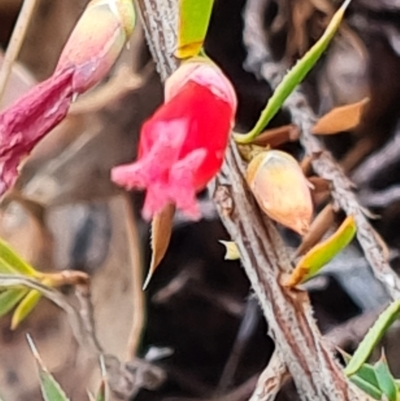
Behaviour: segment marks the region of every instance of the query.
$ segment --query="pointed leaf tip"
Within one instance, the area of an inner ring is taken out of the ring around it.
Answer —
[[[48,371],[44,364],[36,347],[31,336],[28,333],[27,338],[28,344],[36,361],[39,372],[40,384],[43,397],[45,401],[70,401],[60,386],[54,378]]]
[[[312,130],[312,134],[323,135],[329,135],[347,131],[352,131],[360,124],[366,106],[369,102],[369,98],[363,98],[361,101],[343,106],[337,107],[333,109],[321,117],[314,126]]]
[[[316,245],[303,256],[297,264],[291,275],[284,284],[286,286],[293,287],[308,280],[314,276],[328,263],[350,243],[354,237],[356,232],[356,224],[353,216],[348,216],[343,222],[336,232],[324,241]]]
[[[172,204],[168,204],[161,212],[155,215],[152,221],[152,235],[151,239],[152,257],[148,273],[143,286],[143,291],[147,288],[154,273],[164,257],[167,251],[170,241],[172,233],[173,220],[175,212],[175,208]]]
[[[178,39],[177,49],[175,53],[176,57],[182,59],[186,59],[198,55],[203,45],[207,32],[212,11],[214,0],[199,0],[195,1],[191,0],[179,0],[179,16]]]
[[[344,372],[347,376],[351,376],[357,373],[369,356],[375,347],[388,329],[400,316],[400,300],[396,300],[389,305],[381,314],[366,335],[358,347],[345,369]]]
[[[39,274],[34,268],[20,257],[11,247],[11,246],[0,238],[0,266],[4,263],[10,267],[14,271],[21,274],[26,276],[37,277]]]
[[[397,394],[397,386],[389,367],[383,349],[382,354],[380,359],[374,367],[376,378],[378,382],[380,390],[386,395],[388,401],[398,401]]]
[[[256,124],[252,130],[246,134],[234,134],[234,138],[237,143],[244,144],[252,142],[259,135],[281,108],[285,101],[296,88],[304,79],[320,58],[327,48],[337,31],[342,21],[346,9],[352,0],[346,0],[333,16],[324,33],[320,38],[310,49],[286,74],[275,90],[261,114]]]
[[[30,290],[20,303],[13,313],[11,324],[11,330],[15,330],[23,320],[27,317],[37,304],[42,296],[39,290]]]

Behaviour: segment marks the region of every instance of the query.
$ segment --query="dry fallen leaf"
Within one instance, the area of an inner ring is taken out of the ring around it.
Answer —
[[[304,236],[300,245],[296,251],[296,255],[299,256],[303,254],[313,247],[314,245],[318,243],[334,222],[335,212],[332,204],[328,204],[317,216],[313,221],[310,226],[309,232]]]
[[[364,99],[356,103],[351,104],[335,108],[330,111],[319,119],[313,128],[312,133],[320,135],[329,135],[352,130],[358,126],[362,118],[365,107],[369,102],[369,98],[364,98]]]
[[[331,187],[330,186],[330,181],[327,180],[323,178],[316,176],[310,176],[312,177],[308,177],[308,181],[309,181],[312,187],[314,194],[322,192],[330,191]]]
[[[252,143],[256,145],[263,146],[269,146],[272,148],[274,148],[285,143],[295,141],[299,138],[300,130],[297,126],[293,124],[283,126],[276,128],[268,129],[263,132],[258,136],[255,139]]]
[[[149,271],[142,289],[146,289],[155,271],[165,255],[169,244],[172,232],[173,220],[175,209],[174,205],[168,204],[161,212],[155,215],[152,221],[152,236],[151,240],[152,256]]]

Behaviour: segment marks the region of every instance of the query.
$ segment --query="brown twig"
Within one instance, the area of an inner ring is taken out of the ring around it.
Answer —
[[[86,312],[82,316],[80,313],[67,299],[63,294],[42,284],[38,281],[28,277],[8,275],[0,274],[0,286],[4,287],[23,286],[37,290],[53,302],[67,314],[74,335],[79,344],[95,356],[100,356],[102,352],[98,342],[95,336],[93,336],[94,331],[90,321],[86,320]]]
[[[358,316],[342,324],[327,332],[324,336],[334,351],[337,347],[344,348],[350,344],[357,345],[364,337],[377,318],[384,308],[381,308]],[[289,373],[279,354],[275,352],[264,371],[260,375],[252,396],[249,401],[273,401],[284,384],[290,377]]]
[[[350,400],[354,401],[369,398],[354,390],[347,381],[316,328],[308,298],[306,293],[289,291],[279,284],[283,275],[291,270],[291,266],[286,249],[274,226],[258,209],[251,194],[247,189],[243,177],[245,167],[235,145],[231,142],[223,172],[228,180],[218,179],[216,191],[227,191],[233,202],[234,210],[231,215],[223,215],[222,220],[239,249],[242,263],[270,327],[271,335],[275,341],[276,347],[291,374],[302,399],[307,400]],[[226,186],[227,181],[230,185]]]
[[[131,269],[132,279],[132,293],[133,311],[131,329],[128,342],[128,360],[132,360],[136,355],[145,321],[145,304],[144,293],[142,289],[143,279],[141,266],[140,247],[138,235],[135,221],[130,200],[127,194],[124,195],[125,212],[126,218],[125,218],[127,238],[128,242],[129,261]]]
[[[39,0],[24,0],[22,6],[21,10],[19,15],[3,60],[3,64],[0,73],[0,106],[1,104],[1,100],[5,91],[10,74],[14,63],[17,58],[24,40],[31,19],[38,1]]]
[[[235,144],[231,141],[222,173],[216,181],[215,191],[211,191],[216,202],[220,216],[232,238],[238,245],[242,258],[242,263],[270,327],[271,335],[275,341],[276,346],[291,374],[302,399],[312,401],[345,401],[368,400],[369,397],[351,385],[346,379],[331,353],[324,343],[314,321],[308,298],[306,293],[291,291],[282,287],[279,282],[283,273],[291,271],[291,265],[283,243],[271,221],[262,215],[246,185],[243,176],[244,166]],[[167,53],[165,44],[175,40],[175,25],[165,28],[165,22],[171,12],[177,14],[177,0],[140,0],[138,4],[144,23],[151,50],[163,78],[176,67],[176,61]],[[159,17],[163,14],[162,24]]]
[[[365,216],[364,211],[352,190],[352,184],[342,170],[322,144],[311,132],[316,119],[304,94],[299,90],[295,90],[284,105],[290,110],[292,117],[292,122],[301,128],[300,141],[308,155],[313,157],[312,164],[315,172],[321,177],[331,182],[332,186],[332,196],[337,205],[348,215],[353,215],[357,225],[357,238],[372,269],[375,276],[384,286],[390,296],[394,299],[400,298],[400,279],[390,266],[385,257],[381,244],[377,241],[375,232]],[[263,34],[263,20],[265,1],[257,0],[248,0],[245,17],[246,22],[245,31],[245,40],[249,53],[248,65],[256,69],[274,88],[279,84],[286,70],[286,66],[281,66],[274,62],[268,52],[268,46]],[[259,50],[262,46],[264,59],[260,60]]]
[[[283,385],[290,377],[290,375],[278,351],[275,351],[267,366],[261,374],[258,379],[257,384],[253,393],[249,401],[274,401],[279,391]]]

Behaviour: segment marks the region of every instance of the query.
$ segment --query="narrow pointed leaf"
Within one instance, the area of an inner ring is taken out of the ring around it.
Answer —
[[[28,292],[28,290],[23,288],[11,288],[6,290],[0,294],[0,317],[4,316],[6,314],[11,310],[25,297]]]
[[[29,314],[38,303],[42,295],[38,290],[30,290],[28,293],[15,310],[12,318],[11,325],[11,330],[15,330],[18,326]]]
[[[264,131],[255,139],[253,143],[260,146],[268,146],[272,148],[275,148],[279,146],[288,142],[293,142],[299,139],[300,132],[300,128],[293,124],[288,125],[283,126],[276,128],[271,128]]]
[[[28,276],[37,277],[38,273],[34,268],[17,255],[17,253],[4,241],[0,239],[0,265],[2,260],[10,266],[17,272],[24,275]]]
[[[381,400],[383,394],[379,387],[374,386],[374,385],[358,376],[351,376],[350,381],[356,385],[359,388],[376,400]]]
[[[12,275],[14,274],[18,274],[18,271],[12,266],[3,259],[2,259],[0,255],[0,273],[3,274],[8,274]]]
[[[248,143],[254,140],[262,131],[276,114],[282,106],[284,102],[298,85],[303,81],[306,76],[320,58],[333,38],[341,24],[345,11],[352,0],[346,0],[333,17],[321,38],[310,49],[285,76],[272,95],[255,126],[249,133],[244,135],[236,134],[234,139],[239,143]]]
[[[103,379],[100,386],[99,390],[96,397],[95,401],[105,401],[106,399],[106,384],[104,379]]]
[[[335,214],[332,204],[328,204],[317,216],[312,222],[309,230],[304,236],[300,245],[296,251],[296,255],[300,256],[306,252],[318,243],[330,228],[334,222]]]
[[[375,372],[379,387],[383,394],[385,394],[389,401],[397,401],[397,388],[396,383],[390,371],[386,358],[383,353],[382,356],[375,366]]]
[[[87,394],[89,399],[89,401],[96,401],[96,399],[92,393],[88,392]]]
[[[354,375],[362,366],[369,356],[377,344],[381,339],[387,330],[400,316],[400,300],[396,300],[388,306],[388,307],[379,317],[362,341],[348,364],[344,370],[345,374],[348,376]]]
[[[367,97],[359,102],[335,108],[320,118],[314,126],[312,131],[314,134],[327,135],[339,133],[341,132],[354,130],[360,123],[365,107],[370,102]]]
[[[356,226],[353,216],[348,216],[334,234],[324,241],[316,245],[301,258],[285,285],[289,287],[295,286],[308,280],[314,276],[329,262],[349,244],[354,237],[356,232]]]
[[[179,59],[184,59],[198,55],[203,45],[206,35],[212,11],[214,0],[180,0],[179,7],[179,17],[178,40],[177,49],[175,54]]]
[[[165,255],[168,248],[172,232],[173,220],[175,209],[174,205],[168,204],[160,213],[156,214],[152,221],[152,236],[151,240],[152,256],[149,271],[142,289],[146,289],[155,271]]]
[[[356,373],[355,375],[351,376],[351,378],[356,377],[357,377],[364,381],[369,383],[370,384],[374,387],[379,388],[378,380],[377,380],[375,372],[375,369],[373,365],[366,363],[364,363]],[[349,363],[352,358],[352,356],[341,350],[339,350],[345,361],[346,365]]]
[[[36,360],[39,372],[40,382],[42,394],[45,401],[70,401],[60,386],[44,365],[38,352],[30,336],[28,336],[28,342],[34,356]]]
[[[236,260],[240,259],[240,255],[239,250],[235,242],[231,241],[226,241],[220,240],[219,242],[223,245],[225,246],[226,250],[225,256],[225,260]]]

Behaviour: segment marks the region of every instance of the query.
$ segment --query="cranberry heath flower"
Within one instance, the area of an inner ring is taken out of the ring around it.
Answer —
[[[182,64],[174,74],[165,83],[165,101],[144,124],[141,131],[137,162],[116,167],[112,170],[111,177],[114,182],[128,189],[146,189],[146,196],[142,215],[148,220],[169,204],[173,204],[191,218],[197,219],[200,215],[196,200],[196,196],[220,170],[233,124],[237,106],[237,99],[233,86],[218,67],[209,61],[201,59],[193,59]]]
[[[116,61],[132,33],[135,25],[136,18],[132,0],[91,0],[77,23],[64,47],[55,70],[56,74],[72,67],[74,68],[73,88],[76,93],[83,93],[104,79]]]
[[[62,52],[57,66],[52,76],[45,81],[36,86],[7,109],[0,113],[0,196],[9,188],[13,186],[18,176],[18,169],[22,161],[32,150],[37,143],[53,128],[66,117],[69,107],[72,102],[74,95],[82,93],[100,82],[109,72],[128,40],[133,30],[135,22],[135,15],[132,0],[92,0],[88,5],[71,34]]]

